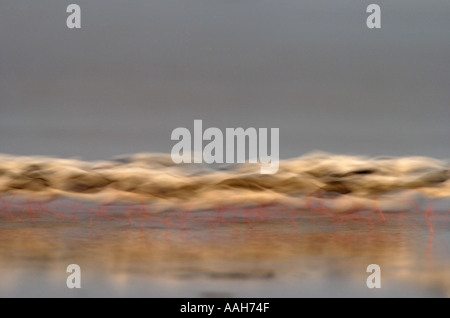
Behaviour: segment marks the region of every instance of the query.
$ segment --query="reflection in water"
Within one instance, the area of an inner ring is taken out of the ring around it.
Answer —
[[[96,207],[65,201],[49,206],[25,204],[23,209],[11,210],[3,209],[0,214],[0,258],[1,296],[200,296],[386,296],[450,296],[450,287],[449,212],[422,209],[414,211],[389,213],[366,211],[342,214],[331,214],[324,210],[291,210],[278,206],[207,211],[155,213],[137,206]],[[78,263],[82,269],[82,289],[77,291],[66,289],[67,264]],[[376,291],[366,288],[366,267],[370,264],[380,264],[382,271],[382,288]]]

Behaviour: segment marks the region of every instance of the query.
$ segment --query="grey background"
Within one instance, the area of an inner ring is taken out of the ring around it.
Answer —
[[[0,153],[31,155],[80,156],[85,159],[105,159],[115,155],[138,152],[169,152],[174,144],[169,137],[175,127],[193,128],[193,119],[203,119],[203,127],[280,127],[280,153],[283,158],[297,156],[316,149],[336,153],[403,156],[410,155],[432,156],[445,159],[450,157],[450,4],[448,0],[431,1],[405,0],[392,1],[320,0],[303,1],[295,0],[120,0],[73,1],[47,0],[0,0]],[[382,29],[370,31],[366,26],[366,6],[374,2],[381,6]],[[73,2],[81,6],[81,30],[69,30],[66,26],[66,6]]]

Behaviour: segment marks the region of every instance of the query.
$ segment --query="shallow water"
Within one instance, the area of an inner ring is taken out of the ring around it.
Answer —
[[[157,297],[264,297],[355,296],[359,297],[410,296],[450,297],[450,229],[449,211],[437,205],[426,214],[427,205],[403,212],[358,211],[351,213],[330,213],[325,210],[294,210],[279,206],[192,212],[186,211],[156,213],[150,207],[134,206],[98,206],[61,200],[58,202],[44,205],[24,203],[10,209],[3,207],[0,214],[0,296],[63,297],[120,296]],[[366,269],[369,264],[378,264],[381,268],[381,289],[369,289],[366,285],[367,274]],[[68,289],[66,267],[70,264],[78,264],[81,268],[81,289]]]

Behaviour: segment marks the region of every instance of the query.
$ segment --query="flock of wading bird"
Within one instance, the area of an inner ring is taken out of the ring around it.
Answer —
[[[156,204],[161,209],[208,209],[220,206],[247,206],[281,204],[294,208],[308,208],[312,202],[319,201],[331,210],[347,211],[373,208],[375,202],[379,208],[387,210],[403,209],[410,198],[421,196],[434,199],[450,197],[450,179],[449,164],[444,161],[423,157],[385,157],[371,158],[356,156],[335,155],[324,153],[313,153],[298,158],[280,161],[279,172],[271,175],[260,174],[260,164],[209,165],[205,164],[174,164],[169,154],[140,154],[118,157],[108,161],[89,162],[80,160],[43,157],[24,157],[0,155],[0,196],[14,197],[35,201],[50,201],[60,197],[99,202],[105,204],[121,203]]]

